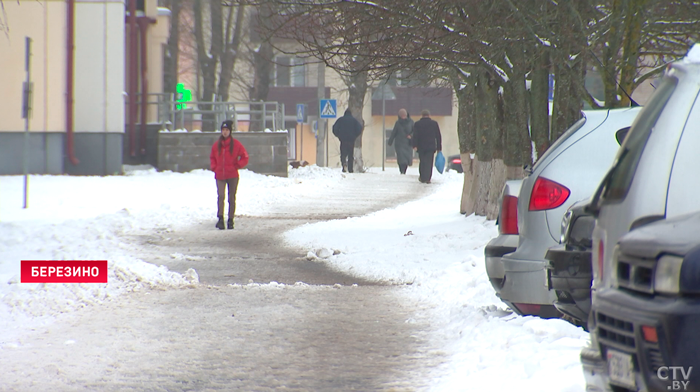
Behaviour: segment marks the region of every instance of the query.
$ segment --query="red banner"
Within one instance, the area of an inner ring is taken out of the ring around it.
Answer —
[[[108,283],[108,261],[104,260],[21,260],[21,283]]]

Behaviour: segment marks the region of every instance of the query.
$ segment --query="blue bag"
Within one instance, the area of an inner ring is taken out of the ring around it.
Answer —
[[[438,171],[438,172],[442,174],[445,168],[445,165],[446,161],[444,156],[442,152],[438,151],[435,158],[435,166]]]

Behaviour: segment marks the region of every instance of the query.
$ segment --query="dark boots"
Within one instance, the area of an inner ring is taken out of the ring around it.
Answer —
[[[225,229],[223,216],[219,216],[218,219],[218,223],[217,221],[216,228],[223,230]]]
[[[224,220],[223,216],[218,216],[218,221],[216,225],[216,228],[223,230],[227,228],[229,229],[233,229],[234,227],[234,221],[233,217],[229,217],[225,226],[224,221]]]

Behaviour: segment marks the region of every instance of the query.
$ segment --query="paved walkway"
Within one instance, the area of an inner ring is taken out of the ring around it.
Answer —
[[[269,391],[413,391],[430,389],[430,369],[445,359],[432,349],[427,338],[430,328],[429,320],[417,318],[416,310],[401,303],[400,286],[383,286],[337,273],[321,263],[305,260],[306,250],[282,247],[279,234],[302,223],[361,215],[425,196],[432,186],[418,183],[417,177],[367,173],[347,176],[339,187],[311,196],[293,206],[278,205],[269,217],[244,216],[237,218],[235,230],[218,231],[212,222],[203,222],[183,230],[129,239],[143,258],[181,272],[194,266],[202,282],[197,288],[134,293],[106,305],[75,313],[68,321],[28,335],[18,349],[0,351],[0,391]],[[188,256],[163,262],[158,256],[176,253]],[[282,286],[269,285],[271,281],[286,284]],[[247,285],[252,281],[263,285]]]

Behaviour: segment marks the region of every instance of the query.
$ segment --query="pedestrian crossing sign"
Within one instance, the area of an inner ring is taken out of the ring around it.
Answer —
[[[337,118],[337,101],[334,99],[321,99],[319,108],[320,112],[320,118]]]
[[[305,104],[297,104],[297,122],[300,123],[304,123],[306,120],[306,115],[307,109]]]

